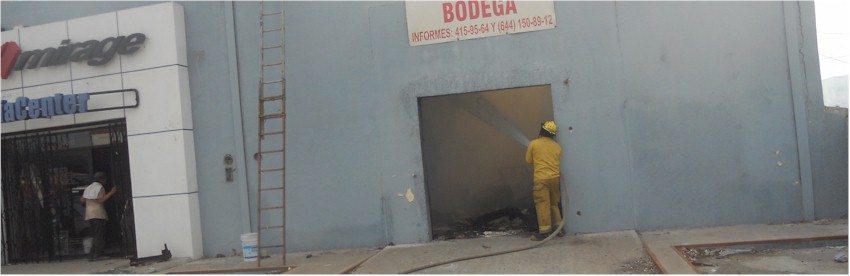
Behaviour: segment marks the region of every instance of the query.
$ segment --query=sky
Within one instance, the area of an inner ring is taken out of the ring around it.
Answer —
[[[815,0],[815,10],[818,48],[821,77],[822,80],[838,76],[845,76],[850,75],[850,1],[842,0]],[[824,83],[823,97],[825,106],[835,106],[848,107],[848,95],[847,86],[831,86]]]
[[[820,55],[821,79],[850,74],[850,1],[842,0],[815,0],[815,6],[818,50]]]

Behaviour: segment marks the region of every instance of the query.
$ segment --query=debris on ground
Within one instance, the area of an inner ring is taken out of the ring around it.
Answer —
[[[697,257],[708,255],[710,255],[706,252],[701,252],[697,249],[686,248],[682,248],[682,252],[685,257],[687,257],[688,261],[692,263],[697,260]]]
[[[848,257],[846,253],[841,252],[841,253],[836,254],[834,258],[835,261],[840,263],[844,263],[848,262]]]
[[[822,220],[817,220],[813,222],[813,224],[818,225],[827,225],[831,223],[832,221],[832,219],[820,219]]]
[[[116,268],[101,272],[96,272],[92,274],[137,274],[137,272],[131,269],[121,268]]]
[[[696,266],[705,266],[716,267],[716,265],[714,264],[708,263],[704,263],[696,261],[692,261],[692,264]]]
[[[141,258],[138,258],[134,256],[130,257],[130,266],[143,266],[151,264],[171,260],[172,255],[166,244],[164,244],[164,249],[160,251],[163,253],[160,255],[153,256]]]
[[[780,243],[767,243],[744,245],[735,245],[712,248],[681,248],[681,254],[691,263],[698,273],[711,274],[811,274],[847,274],[847,267],[839,263],[847,263],[847,240],[830,240],[808,241]],[[833,257],[834,261],[829,261],[829,257]]]
[[[620,272],[627,274],[660,274],[660,271],[653,261],[648,257],[644,257],[638,258],[624,263],[620,265]]]
[[[523,233],[523,231],[519,230],[510,230],[506,231],[484,231],[483,234],[484,237],[494,237],[512,235],[517,235]]]
[[[514,207],[506,207],[476,217],[457,221],[451,226],[434,226],[434,240],[468,239],[468,238],[491,237],[522,234],[536,229],[536,217],[533,210],[526,209],[522,210]]]
[[[718,259],[725,258],[726,258],[733,255],[747,253],[753,253],[753,249],[751,248],[752,249],[734,250],[728,250],[724,249],[719,251],[716,255]]]
[[[696,261],[699,257],[712,256],[718,259],[726,258],[734,255],[748,253],[754,253],[754,248],[744,249],[725,249],[707,248],[697,249],[687,248],[683,248],[682,252],[692,263]]]

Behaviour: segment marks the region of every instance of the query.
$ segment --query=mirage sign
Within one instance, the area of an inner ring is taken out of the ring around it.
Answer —
[[[146,40],[146,36],[141,33],[135,33],[128,36],[109,37],[100,41],[92,40],[72,44],[69,39],[61,41],[60,46],[22,52],[16,42],[5,42],[2,47],[2,78],[7,79],[12,70],[18,71],[65,64],[69,62],[85,62],[91,66],[103,65],[110,61],[116,54],[123,55],[131,54],[137,51]]]

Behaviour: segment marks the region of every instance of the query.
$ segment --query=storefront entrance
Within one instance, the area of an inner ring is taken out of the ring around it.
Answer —
[[[85,207],[80,202],[81,193],[92,181],[92,174],[99,171],[107,173],[108,180],[104,187],[107,191],[117,184],[119,191],[104,204],[108,214],[105,254],[115,257],[136,256],[136,247],[126,129],[126,123],[122,120],[98,124],[9,135],[2,136],[2,252],[4,264],[28,262],[51,261],[84,257],[91,244],[89,226],[84,219]]]

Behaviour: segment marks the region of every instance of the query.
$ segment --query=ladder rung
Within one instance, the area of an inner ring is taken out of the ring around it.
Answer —
[[[275,80],[277,81],[267,82],[263,82],[263,84],[273,84],[282,82],[284,80]]]
[[[277,209],[281,209],[285,206],[275,206],[273,207],[265,207],[259,209],[261,210]],[[267,227],[269,227],[268,225]]]
[[[276,150],[260,151],[259,154],[274,153],[278,152],[282,152],[285,150],[283,149],[274,149]]]
[[[279,131],[277,132],[273,132],[261,133],[261,136],[273,135],[277,135],[285,133],[283,131]]]
[[[262,14],[262,16],[266,16],[275,15],[281,14],[281,12],[276,12],[274,13]]]
[[[283,228],[283,225],[277,225],[273,226],[266,226],[260,227],[260,230],[268,229],[279,228]]]
[[[276,66],[283,64],[283,62],[278,62],[280,63],[268,64],[264,64],[261,66],[265,67],[269,67]]]
[[[277,45],[275,46],[268,47],[264,47],[261,49],[265,50],[269,49],[280,48],[281,46],[282,45]]]
[[[283,187],[275,187],[271,188],[265,188],[261,189],[261,191],[276,190],[282,190],[285,188]]]
[[[277,118],[281,118],[285,115],[282,113],[278,113],[276,114],[268,114],[260,116],[261,118],[266,119]]]
[[[280,100],[284,98],[284,96],[282,95],[277,95],[275,96],[261,97],[260,100],[263,101],[271,101]]]
[[[280,168],[276,169],[272,169],[260,170],[260,172],[268,172],[281,171],[285,170],[283,168]]]
[[[278,31],[282,30],[282,28],[278,28],[276,29],[265,30],[262,32],[271,32]]]
[[[279,247],[283,247],[283,245],[281,244],[279,245],[275,245],[261,246],[258,247],[262,248],[268,248]]]

